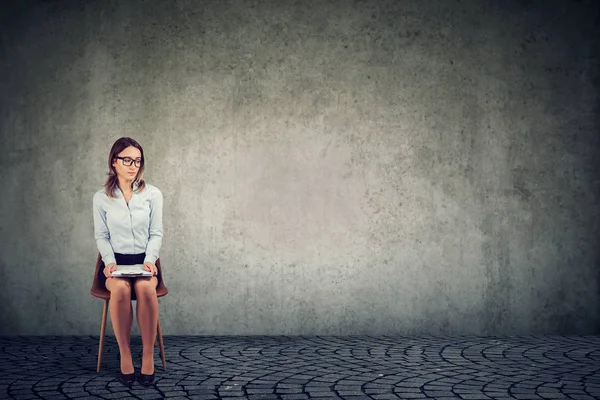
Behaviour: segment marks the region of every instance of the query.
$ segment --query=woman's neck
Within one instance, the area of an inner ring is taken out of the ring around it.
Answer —
[[[124,180],[119,178],[118,183],[118,185],[120,189],[123,193],[128,193],[132,191],[133,190],[132,187],[133,180]]]

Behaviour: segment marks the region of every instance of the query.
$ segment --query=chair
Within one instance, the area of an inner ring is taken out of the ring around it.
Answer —
[[[104,268],[104,264],[99,253],[97,260],[92,287],[90,291],[91,295],[98,298],[104,299],[104,305],[102,317],[97,365],[97,372],[99,372],[101,364],[104,341],[105,331],[110,298],[110,293],[106,288],[102,286],[98,280],[98,275],[100,268]],[[160,346],[160,354],[162,361],[164,370],[166,371],[166,361],[165,357],[163,337],[159,318],[158,317],[157,329],[158,343]],[[164,284],[164,275],[162,278],[156,289],[158,298],[166,295],[169,292]],[[159,258],[155,264],[158,270],[162,272]],[[136,300],[135,292],[132,287],[131,299]],[[155,338],[155,347],[157,344]]]

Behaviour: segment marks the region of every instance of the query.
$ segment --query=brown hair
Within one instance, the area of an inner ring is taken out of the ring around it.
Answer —
[[[132,146],[140,150],[141,154],[141,164],[132,185],[137,182],[138,186],[135,192],[139,192],[143,191],[145,187],[145,183],[143,179],[144,165],[144,153],[140,144],[132,138],[127,137],[123,137],[114,142],[109,154],[108,161],[109,172],[108,173],[108,177],[104,185],[105,191],[108,196],[115,198],[116,197],[116,189],[118,186],[118,178],[115,169],[112,165],[119,153],[120,153],[125,149]]]

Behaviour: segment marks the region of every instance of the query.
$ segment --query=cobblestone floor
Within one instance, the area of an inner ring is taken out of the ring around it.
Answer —
[[[146,388],[136,383],[130,390],[117,380],[118,363],[116,342],[112,336],[107,338],[101,373],[95,373],[98,337],[0,337],[0,399],[155,399],[160,398],[179,399],[332,399],[450,399],[596,399],[600,398],[600,336],[488,337],[178,337],[166,336],[167,372],[162,371],[157,351],[155,356],[157,377],[154,387]],[[131,339],[135,367],[139,373],[141,344],[139,337]]]

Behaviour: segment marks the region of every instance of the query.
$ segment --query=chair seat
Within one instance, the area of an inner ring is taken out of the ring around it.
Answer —
[[[90,291],[90,292],[92,296],[106,300],[110,300],[110,293],[107,289],[103,289],[99,287],[92,287]]]

